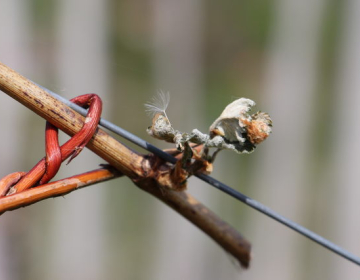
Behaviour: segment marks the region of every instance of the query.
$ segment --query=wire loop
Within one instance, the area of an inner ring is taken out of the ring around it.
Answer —
[[[68,163],[78,155],[90,140],[96,131],[100,118],[102,110],[102,102],[99,96],[95,94],[86,94],[74,98],[70,100],[73,103],[84,108],[89,108],[82,129],[60,147],[58,140],[58,128],[53,125],[49,122],[46,123],[45,141],[46,143],[46,157],[40,160],[28,173],[22,172],[16,172],[9,175],[0,180],[0,197],[20,192],[35,186],[44,184],[50,181],[55,176],[59,169],[62,162],[70,157]]]

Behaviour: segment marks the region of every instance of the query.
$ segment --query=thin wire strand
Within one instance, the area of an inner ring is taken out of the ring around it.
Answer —
[[[221,182],[205,174],[197,174],[195,176],[216,188],[264,214],[273,219],[292,229],[313,241],[337,254],[354,263],[360,266],[360,258],[349,252],[337,245],[317,234],[279,214],[257,201],[241,193]],[[171,163],[175,163],[177,161],[174,157],[158,148],[133,134],[110,122],[104,119],[100,119],[100,125],[104,127],[135,144]],[[87,111],[57,94],[37,84],[41,88],[71,108],[84,116],[86,116]]]

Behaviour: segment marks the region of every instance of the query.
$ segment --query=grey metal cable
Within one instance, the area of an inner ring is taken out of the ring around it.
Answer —
[[[294,230],[313,241],[337,254],[354,263],[360,266],[360,258],[349,252],[337,245],[317,234],[277,213],[264,205],[239,192],[223,183],[205,174],[199,174],[195,176],[240,201],[288,227]],[[100,119],[100,125],[150,152],[155,154],[166,161],[173,163],[177,160],[172,156],[133,134],[110,122],[104,119]],[[57,94],[37,84],[41,88],[71,108],[84,116],[86,116],[87,111]]]

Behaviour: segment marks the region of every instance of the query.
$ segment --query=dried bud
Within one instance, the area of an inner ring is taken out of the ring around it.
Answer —
[[[249,121],[246,119],[241,120],[246,126],[247,130],[247,134],[249,141],[253,144],[258,144],[265,140],[269,135],[271,133],[272,121],[270,117],[267,113],[261,112],[257,112],[257,113],[251,116],[253,120]]]
[[[167,142],[174,143],[174,140],[176,132],[173,128],[170,122],[167,117],[167,116],[162,113],[157,113],[153,118],[152,122],[152,126],[148,127],[147,132],[149,135],[153,137],[161,140],[165,140]]]
[[[255,145],[260,143],[267,138],[271,131],[272,122],[268,114],[259,112],[251,116],[248,113],[255,104],[255,102],[249,99],[244,98],[240,98],[228,105],[221,114],[210,127],[210,137],[213,138],[220,136],[224,139],[226,143],[230,144],[234,147],[236,151],[241,153],[245,152],[249,153],[255,149]]]
[[[272,122],[268,114],[261,112],[251,115],[248,114],[252,107],[255,106],[255,102],[249,99],[243,98],[238,99],[229,104],[211,126],[209,134],[205,134],[194,128],[190,134],[178,131],[173,128],[167,116],[165,111],[169,103],[169,96],[161,92],[154,98],[152,102],[146,105],[147,111],[153,114],[153,119],[152,126],[147,129],[147,132],[154,137],[168,142],[175,143],[178,149],[183,151],[184,145],[188,142],[205,145],[203,146],[207,148],[217,148],[218,150],[227,149],[232,150],[238,153],[250,153],[257,147],[255,146],[267,138],[271,132]]]

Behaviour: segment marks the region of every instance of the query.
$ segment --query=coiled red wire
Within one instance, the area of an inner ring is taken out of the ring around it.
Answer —
[[[46,152],[46,156],[42,159],[28,172],[17,172],[9,174],[0,180],[0,197],[20,192],[35,186],[44,184],[50,181],[55,176],[59,169],[62,162],[70,157],[69,162],[77,156],[91,139],[97,128],[100,118],[102,110],[102,102],[99,96],[95,94],[85,94],[71,99],[70,101],[84,108],[89,108],[87,115],[82,128],[77,133],[61,146],[59,145],[58,138],[58,128],[53,125],[49,122],[46,122],[45,138]]]

